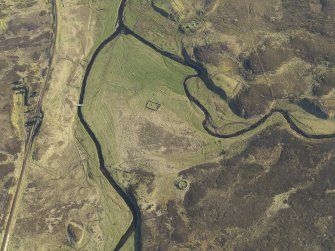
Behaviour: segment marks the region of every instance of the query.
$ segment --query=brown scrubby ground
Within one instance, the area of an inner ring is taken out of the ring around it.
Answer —
[[[234,112],[242,118],[252,118],[266,113],[279,102],[294,103],[301,98],[316,99],[321,100],[320,109],[328,114],[330,119],[334,119],[334,113],[328,108],[333,106],[335,83],[333,79],[324,76],[334,74],[335,66],[335,35],[334,31],[335,5],[333,1],[313,0],[288,1],[284,0],[262,0],[252,1],[238,0],[210,1],[171,1],[170,14],[176,18],[159,18],[156,12],[140,0],[129,0],[132,18],[136,20],[133,25],[135,31],[166,50],[179,54],[183,47],[193,58],[206,67],[215,84],[223,88],[229,96],[228,102],[235,108]],[[228,82],[226,78],[216,78],[224,75],[240,83],[238,87]],[[163,36],[165,40],[158,38]]]
[[[128,120],[117,128],[118,151],[123,159],[113,174],[125,188],[129,188],[136,198],[142,213],[142,250],[335,250],[333,209],[335,184],[333,173],[335,164],[334,140],[307,141],[294,134],[286,127],[272,127],[251,138],[221,141],[197,136],[192,128],[183,126],[185,122],[172,116],[161,118],[156,114],[137,114],[130,110],[125,109]],[[227,74],[243,83],[243,89],[229,98],[240,106],[240,115],[247,118],[267,112],[274,100],[305,97],[318,99],[316,103],[330,114],[335,104],[332,100],[334,61],[333,47],[334,5],[331,1],[279,1],[275,0],[241,1],[213,1],[214,5],[199,16],[197,12],[206,1],[195,1],[195,11],[179,22],[168,20],[168,28],[158,29],[160,22],[154,23],[145,14],[151,7],[141,3],[144,10],[134,27],[136,31],[146,36],[149,28],[157,35],[155,42],[179,52],[183,45],[192,57],[208,67],[210,76],[220,73]],[[118,218],[128,210],[108,186],[98,189],[92,183],[87,162],[94,157],[83,150],[75,137],[75,113],[83,70],[82,63],[92,47],[94,22],[90,23],[90,6],[75,3],[64,9],[62,16],[65,29],[60,44],[64,46],[57,57],[49,92],[45,105],[46,117],[34,150],[27,179],[27,184],[10,246],[11,250],[25,250],[29,247],[34,250],[71,250],[68,238],[68,224],[73,222],[84,228],[83,250],[109,249],[117,239],[110,231],[118,231],[110,227],[108,212]],[[201,19],[194,31],[181,32],[180,26],[193,21]],[[12,49],[11,41],[23,47],[27,45],[22,37],[2,43]],[[189,182],[186,190],[179,190],[174,183],[181,178]],[[5,145],[8,151],[17,151],[19,140],[14,140]],[[35,25],[24,25],[20,28],[14,23],[9,23],[10,29],[34,29]],[[4,173],[11,172],[13,168],[12,164],[0,163]],[[103,202],[112,201],[117,211],[107,210]],[[5,162],[14,158],[4,151],[0,157]],[[20,65],[15,68],[17,72],[28,70],[27,65]],[[1,67],[8,67],[8,62],[1,60]],[[191,165],[190,162],[207,162],[200,165]],[[31,56],[36,59],[40,56],[35,53]],[[46,33],[39,38],[47,39]],[[170,34],[156,34],[162,31]],[[3,106],[7,112],[10,107]]]
[[[333,211],[335,182],[333,176],[335,161],[334,140],[326,140],[318,142],[300,139],[282,127],[274,127],[267,129],[250,140],[247,147],[239,154],[231,158],[224,157],[220,160],[186,168],[178,173],[179,178],[185,179],[190,183],[186,191],[180,191],[175,187],[176,192],[175,197],[161,204],[156,200],[142,209],[142,231],[144,250],[328,250],[335,249],[335,240],[333,235],[335,224]],[[154,194],[152,184],[160,177],[138,172],[139,184],[132,187],[140,205],[149,197],[153,198]],[[173,183],[163,185],[174,187]]]
[[[8,1],[4,0],[0,4],[0,110],[0,187],[2,187],[0,203],[0,219],[1,223],[0,230],[1,235],[2,235],[7,222],[8,213],[12,203],[13,196],[22,164],[24,141],[26,138],[24,123],[31,119],[33,110],[39,97],[39,93],[44,83],[48,60],[51,47],[52,29],[52,22],[51,5],[42,2]],[[28,105],[24,106],[23,95],[12,89],[14,82],[24,79],[28,94]],[[35,93],[34,97],[30,97],[31,93]]]

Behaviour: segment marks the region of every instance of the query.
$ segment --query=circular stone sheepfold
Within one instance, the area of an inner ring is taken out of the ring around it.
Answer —
[[[179,190],[185,190],[188,186],[188,182],[185,180],[182,179],[177,181],[176,182],[175,184],[176,186]]]

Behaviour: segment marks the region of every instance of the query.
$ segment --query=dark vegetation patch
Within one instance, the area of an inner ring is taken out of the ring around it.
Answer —
[[[315,67],[316,65],[335,66],[335,43],[334,37],[335,9],[333,1],[313,0],[302,0],[294,1],[284,0],[279,2],[272,0],[268,1],[262,0],[254,1],[247,4],[243,0],[232,1],[228,0],[218,6],[216,13],[204,18],[212,23],[216,31],[235,36],[242,47],[246,47],[237,59],[240,65],[240,75],[254,90],[243,89],[238,97],[231,100],[230,105],[236,114],[246,118],[264,113],[269,107],[269,103],[275,99],[283,99],[293,95],[297,100],[309,90],[309,78],[313,75],[312,70],[305,72],[301,69],[288,69],[284,76],[269,77],[266,81],[271,83],[273,88],[271,96],[264,95],[266,90],[253,84],[253,80],[263,74],[272,74],[291,59],[298,57]],[[225,44],[213,43],[194,48],[194,56],[197,61],[219,66],[223,62],[222,53],[230,53]],[[319,76],[313,86],[313,92],[315,96],[321,96],[329,93],[332,87],[334,76]],[[285,35],[290,34],[287,40],[278,45],[276,38],[260,38],[268,32],[281,33]],[[244,44],[250,44],[249,37],[244,34],[248,31],[254,32],[260,36],[255,38],[256,51]],[[249,11],[247,16],[247,7]]]
[[[162,127],[156,125],[150,122],[147,122],[141,126],[138,133],[140,142],[144,147],[150,150],[157,151],[162,147],[165,147],[164,153],[170,153],[178,150],[183,149],[187,150],[191,144],[190,139],[172,133],[168,131]],[[185,132],[185,136],[191,132]]]
[[[189,177],[196,173],[203,172],[208,172],[209,169],[216,168],[220,166],[218,163],[205,163],[203,164],[197,165],[189,168],[180,172],[179,173],[180,176],[185,177]]]
[[[7,160],[8,158],[6,154],[2,153],[0,153],[0,162],[3,162]]]
[[[30,182],[29,184],[28,182],[27,189],[33,189],[37,187],[37,186],[35,182]]]
[[[222,60],[223,55],[229,50],[228,46],[224,43],[214,43],[207,45],[201,46],[194,48],[194,55],[197,61],[214,65],[215,66],[219,66]]]
[[[157,205],[157,211],[148,213],[145,210],[142,216],[141,233],[146,237],[142,239],[145,250],[178,250],[179,246],[188,247],[194,250],[194,248],[190,242],[189,238],[190,234],[189,228],[187,224],[184,220],[179,211],[180,207],[179,203],[173,200],[169,200],[166,205]]]
[[[270,104],[273,99],[270,87],[265,84],[255,84],[255,85],[248,87],[243,88],[234,98],[229,101],[230,105],[231,106],[235,107],[236,113],[237,114],[245,118],[249,118],[253,116],[263,114],[267,112]]]
[[[335,71],[329,71],[325,73],[323,73],[321,74],[316,77],[316,82],[313,84],[312,89],[313,95],[318,96],[326,95],[329,94],[330,91],[335,88]]]
[[[133,175],[132,182],[130,189],[132,192],[136,194],[136,191],[139,186],[143,186],[143,185],[147,187],[147,192],[148,194],[152,193],[154,188],[153,184],[155,177],[156,176],[152,173],[141,169],[137,169],[132,171]]]
[[[270,128],[265,131],[258,137],[251,141],[245,151],[232,159],[222,161],[218,167],[214,164],[208,164],[206,168],[193,167],[188,170],[182,172],[183,176],[191,181],[188,193],[186,193],[183,206],[185,207],[192,231],[197,236],[202,236],[203,241],[211,239],[220,232],[224,232],[230,228],[239,229],[240,233],[246,233],[247,230],[266,216],[266,211],[272,203],[274,196],[288,191],[293,188],[312,182],[317,178],[320,182],[334,162],[327,167],[320,167],[324,158],[333,151],[333,141],[328,141],[321,143],[308,143],[296,138],[285,130]],[[292,243],[299,236],[309,232],[305,213],[300,210],[294,210],[294,214],[299,214],[300,221],[295,221],[286,217],[285,210],[280,211],[271,225],[275,229],[282,229],[282,233],[277,233],[276,240],[289,238]],[[260,160],[260,149],[270,152],[263,158],[269,158],[275,147],[282,147],[278,160],[272,161],[270,167],[265,168]],[[236,242],[237,250],[256,250],[257,242],[246,241],[242,243]],[[328,189],[333,189],[334,176],[328,173]],[[323,196],[325,189],[320,192],[316,192],[317,196],[312,200],[320,200]],[[287,223],[292,230],[291,234],[283,233]],[[310,233],[305,237],[317,242],[317,237]],[[259,238],[265,238],[272,235],[271,229]],[[252,162],[248,161],[251,156],[259,156]],[[326,214],[328,208],[323,211],[321,205],[318,210]],[[308,202],[308,195],[303,195]],[[320,168],[324,171],[319,175]],[[267,243],[264,239],[264,248]],[[313,211],[311,205],[309,211]],[[234,240],[229,240],[231,244]]]
[[[307,89],[308,91],[308,86],[307,84],[298,72],[290,71],[281,76],[275,80],[274,79],[275,83],[271,85],[271,87],[274,99],[279,99],[291,97],[294,97],[294,99],[299,99],[302,95],[306,94]]]
[[[80,210],[86,203],[85,199],[81,201],[72,203],[64,203],[52,204],[47,206],[43,208],[39,208],[36,204],[29,204],[28,209],[31,213],[28,217],[22,218],[17,218],[17,225],[22,227],[17,229],[17,233],[21,236],[28,234],[36,235],[42,234],[48,231],[50,222],[49,224],[47,217],[50,217],[50,211],[53,210],[52,217],[59,218],[60,220],[53,224],[53,231],[58,232],[64,233],[64,236],[66,236],[64,229],[66,225],[66,219],[68,219],[73,211]],[[37,189],[33,192],[28,189],[24,191],[25,195],[33,195],[36,200],[40,200],[44,199],[43,191]]]
[[[335,43],[331,42],[324,38],[317,36],[309,36],[302,34],[292,37],[290,41],[291,47],[295,50],[295,54],[299,57],[307,61],[308,62],[317,64],[327,62],[331,64],[331,65],[335,65]]]
[[[8,64],[6,61],[7,60],[0,59],[0,71],[1,71],[5,68],[7,68]]]
[[[316,1],[310,0],[311,1],[300,0],[294,1],[286,0],[282,1],[284,7],[282,19],[274,22],[275,27],[280,30],[305,29],[312,33],[317,33],[323,36],[328,37],[334,37],[335,34],[333,32],[334,26],[333,26],[335,19],[334,12],[335,14],[334,2],[327,0]],[[313,10],[312,6],[313,2],[316,5],[321,4],[321,12],[315,11]]]
[[[32,59],[35,60],[39,60],[41,56],[41,53],[37,52],[34,52],[32,55]]]
[[[16,49],[27,48],[41,46],[46,42],[50,42],[51,37],[51,32],[47,31],[33,38],[27,35],[14,37],[12,38],[8,38],[1,41],[0,47],[0,51],[10,51]]]
[[[191,183],[188,191],[185,196],[184,201],[184,207],[187,208],[191,209],[196,205],[199,203],[200,199],[206,195],[206,189],[202,184],[192,183]],[[196,212],[197,210],[197,208],[193,208],[195,209]]]
[[[13,163],[8,163],[10,164],[0,164],[0,175],[1,179],[2,179],[14,171],[15,167]]]
[[[11,89],[12,86],[10,85],[15,81],[16,81],[20,79],[20,77],[16,71],[15,72],[13,68],[10,68],[4,75],[3,80],[4,82],[3,87],[6,91],[7,94]]]
[[[0,213],[0,218],[1,220],[0,225],[3,226],[4,226],[6,218],[7,211],[6,211],[8,206],[11,202],[13,198],[13,195],[11,194],[7,194],[7,192],[3,191],[2,197],[3,196],[2,200],[0,202],[0,207],[3,208],[1,209],[6,208],[6,210],[1,210]]]
[[[4,145],[0,145],[1,150],[2,150],[12,155],[14,155],[18,153],[21,149],[21,140],[15,137],[14,139],[13,137],[8,139],[6,140],[8,141],[4,142]],[[0,132],[0,137],[1,135],[4,139],[5,137],[5,135],[2,136]]]
[[[176,202],[171,200],[167,203],[167,215],[171,220],[171,225],[173,228],[173,230],[171,234],[171,240],[177,243],[184,243],[188,241],[188,239],[189,233],[188,228],[183,220],[179,214],[177,210]]]
[[[40,16],[40,10],[29,9],[38,3],[35,1],[30,1],[26,3],[17,3],[10,5],[1,4],[1,13],[6,13],[7,16],[3,16],[3,18],[9,18],[7,29],[0,34],[0,53],[1,51],[0,68],[2,73],[0,77],[0,107],[1,111],[0,116],[0,137],[1,141],[0,146],[0,150],[5,153],[12,156],[17,157],[21,149],[22,140],[15,136],[15,130],[12,125],[10,116],[12,109],[12,97],[15,92],[12,88],[12,83],[21,79],[20,75],[25,76],[27,81],[27,89],[36,84],[37,92],[41,86],[42,80],[37,71],[30,69],[30,63],[29,59],[33,59],[38,67],[47,63],[47,54],[51,44],[51,32],[52,19],[50,13],[51,9],[44,11],[44,15]],[[24,7],[24,12],[16,10]],[[8,13],[13,13],[13,16],[8,16]],[[22,54],[27,57],[18,57]],[[0,156],[0,159],[4,157]]]
[[[335,189],[335,164],[334,159],[325,165],[318,176],[316,176],[314,182],[309,186],[290,196],[288,200],[289,208],[281,212],[275,217],[266,234],[260,238],[251,242],[247,245],[241,245],[239,250],[254,250],[258,249],[263,250],[307,250],[311,249],[316,250],[335,250],[335,244],[334,234],[335,228],[335,214],[333,208],[335,198],[333,194],[327,193],[327,189]]]
[[[15,65],[13,68],[14,71],[19,72],[23,72],[27,71],[30,67],[30,66],[26,64],[24,65]]]
[[[149,243],[144,246],[148,246],[149,250],[169,250],[170,244],[171,244],[170,237],[170,230],[167,224],[168,222],[169,224],[169,220],[167,217],[166,212],[164,215],[156,216],[154,222],[150,221],[152,225],[150,229],[145,229],[150,231],[148,236],[152,236],[154,238],[152,239],[144,239],[144,242],[146,242]],[[148,233],[146,232],[142,232],[142,236]]]
[[[1,41],[0,51],[7,51],[12,50],[18,48],[25,48],[30,46],[29,42],[28,42],[30,37],[28,36],[23,36],[19,37],[9,38]]]
[[[10,188],[14,186],[15,185],[15,181],[14,177],[9,177],[11,178],[7,178],[9,179],[4,183],[3,188],[8,191],[9,189]]]
[[[42,41],[46,42],[50,41],[52,37],[52,33],[50,31],[46,31],[44,32],[38,36],[32,39],[32,42],[34,46],[38,45],[38,43]],[[49,50],[50,48],[48,47],[47,49]]]
[[[244,182],[248,183],[263,171],[262,167],[256,164],[245,165],[239,170],[230,170],[230,168],[221,166],[220,169],[206,172],[202,181],[192,183],[189,190],[186,195],[184,201],[184,206],[187,211],[192,228],[199,233],[203,228],[207,229],[206,225],[210,226],[214,230],[218,230],[224,227],[241,227],[245,228],[256,222],[263,213],[269,203],[269,198],[247,188],[246,191],[241,188],[236,190],[233,196],[228,196],[228,190],[236,185]]]
[[[17,20],[11,20],[8,24],[8,31],[12,32],[13,33],[17,33],[23,30],[27,30],[30,31],[35,30],[40,27],[39,26],[38,24],[29,22],[29,20],[19,20],[15,19]]]
[[[247,58],[243,59],[243,64],[244,70],[249,71],[256,75],[271,72],[277,70],[281,65],[289,60],[293,56],[293,52],[289,48],[285,47],[275,48],[269,44],[264,44],[258,48],[256,52],[252,52]]]
[[[33,6],[37,3],[36,1],[32,1],[32,2],[23,3],[21,2],[17,4],[16,3],[16,8],[19,9],[29,8]]]

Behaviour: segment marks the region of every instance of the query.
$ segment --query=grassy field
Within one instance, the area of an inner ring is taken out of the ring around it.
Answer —
[[[101,198],[101,203],[104,210],[102,217],[100,226],[104,236],[103,247],[100,247],[101,250],[109,250],[116,245],[129,226],[132,220],[131,212],[121,197],[120,197],[101,173],[99,169],[99,162],[97,158],[96,150],[94,144],[78,121],[78,126],[76,131],[76,135],[82,147],[90,157],[88,163],[86,172],[88,180],[96,185],[99,191]],[[115,30],[115,24],[117,20],[117,15],[120,1],[114,1],[110,2],[106,1],[95,1],[89,5],[91,5],[92,16],[91,18],[95,23],[95,35],[92,49],[86,57],[85,62],[88,63],[93,53],[100,43],[113,33]],[[99,107],[104,114],[103,118],[107,119],[110,124],[111,121],[109,117],[110,112],[104,108]],[[128,250],[133,250],[134,241],[132,236],[127,243]],[[113,140],[112,136],[109,140]]]
[[[116,139],[119,132],[115,126],[127,128],[127,125],[117,125],[117,119],[122,113],[126,113],[130,109],[137,109],[139,113],[149,111],[145,104],[149,101],[153,101],[161,104],[158,112],[170,109],[179,114],[180,117],[191,116],[191,109],[185,96],[183,96],[182,80],[188,74],[194,73],[186,68],[181,68],[175,63],[163,58],[131,37],[122,36],[108,45],[99,55],[89,77],[83,110],[84,115],[87,121],[92,128],[102,146],[106,164],[109,168],[119,161],[118,144]],[[109,229],[105,229],[106,233],[113,232],[112,236],[120,236],[124,231],[131,219],[128,210],[122,206],[119,210],[115,210],[115,206],[111,205],[106,205],[106,209],[114,209],[105,211],[107,212],[106,218],[115,223],[115,227]],[[89,171],[89,176],[93,175],[93,179],[98,183],[103,195],[110,196],[101,202],[106,203],[113,203],[110,201],[119,198],[118,194],[112,193],[105,193],[106,190],[111,189],[109,184],[103,179],[96,168],[98,161],[92,158]],[[84,148],[91,152],[90,155],[95,156],[95,150],[92,144],[87,143]],[[82,131],[78,131],[84,142],[89,140],[87,136]],[[132,241],[130,239],[125,250],[131,250]],[[116,244],[111,240],[105,245],[111,247]],[[200,116],[197,121],[200,126]],[[179,109],[185,107],[187,109]]]
[[[99,163],[94,145],[90,138],[87,136],[86,132],[79,122],[78,123],[76,133],[79,145],[86,153],[89,157],[86,169],[87,181],[97,186],[98,191],[100,195],[100,199],[104,210],[100,220],[100,225],[104,238],[103,245],[99,250],[109,250],[113,247],[115,247],[119,240],[128,228],[132,220],[132,216],[130,211],[124,201],[112,187],[106,179],[101,173],[99,169]],[[130,238],[128,246],[134,243]]]
[[[289,112],[291,117],[300,129],[301,129],[310,134],[334,134],[335,132],[335,120],[333,119],[321,119],[314,116],[313,115],[306,112],[301,108],[293,104],[282,103],[277,103],[275,106],[276,108],[280,108],[285,110]]]
[[[96,149],[92,140],[82,126],[77,120],[75,134],[77,141],[78,148],[88,157],[85,173],[88,181],[92,186],[96,187],[100,199],[99,203],[103,209],[99,222],[101,233],[103,240],[99,242],[100,246],[95,247],[99,250],[111,250],[118,242],[121,237],[128,228],[132,220],[131,212],[123,200],[101,173],[99,169],[99,162],[97,156]],[[121,1],[105,1],[95,0],[89,2],[90,7],[90,11],[88,23],[88,29],[94,29],[90,31],[94,36],[87,36],[86,40],[92,39],[92,44],[91,49],[87,54],[83,62],[87,64],[95,50],[101,43],[115,31],[115,24],[117,20],[118,9]],[[105,114],[101,117],[110,123],[111,122],[110,115],[110,111],[106,107],[98,106],[97,109]],[[127,247],[132,251],[134,241],[131,237],[127,243]],[[113,137],[109,137],[107,142],[101,142],[102,144],[113,141]],[[84,239],[83,243],[90,241]],[[85,238],[92,238],[89,235]],[[62,33],[59,35],[62,37]]]
[[[134,249],[134,241],[133,243],[134,237],[134,233],[133,233],[128,240],[121,249],[121,251],[133,251]]]
[[[91,51],[86,58],[86,62],[88,62],[92,55],[94,51],[99,45],[104,40],[112,34],[115,30],[115,25],[117,20],[118,10],[121,0],[113,1],[105,1],[95,0],[90,2],[90,6],[92,13],[92,18],[95,22],[95,32],[94,43]]]
[[[204,117],[201,111],[186,98],[182,85],[183,80],[187,75],[195,73],[190,69],[180,65],[168,59],[162,57],[130,36],[121,36],[105,47],[98,57],[90,75],[85,98],[84,115],[88,122],[92,127],[102,145],[107,167],[119,164],[123,160],[120,156],[121,149],[120,140],[129,124],[122,124],[123,118],[129,117],[131,113],[139,114],[144,117],[154,114],[164,119],[172,116],[179,119],[195,130],[197,136],[205,141],[207,145],[214,145],[216,149],[214,153],[219,152],[222,147],[230,145],[230,140],[226,140],[221,145],[212,144],[218,140],[207,135],[204,131],[201,124]],[[216,126],[222,127],[222,133],[233,133],[246,127],[259,119],[253,118],[249,120],[243,120],[232,114],[225,103],[214,94],[210,94],[203,84],[198,79],[193,79],[188,82],[191,92],[205,105],[212,115]],[[280,115],[269,120],[261,128],[240,137],[242,139],[253,135],[271,124],[284,121]],[[146,107],[148,101],[160,104],[158,111],[152,111]],[[134,117],[125,122],[134,125],[139,121]],[[180,159],[184,153],[175,154],[175,159]],[[203,156],[193,160],[200,162]]]
[[[125,10],[124,17],[125,24],[141,36],[145,38],[164,50],[168,51],[177,55],[181,55],[182,42],[181,41],[181,35],[178,31],[179,27],[178,23],[171,20],[160,15],[158,12],[154,11],[150,4],[150,1],[138,0],[128,0]]]
[[[150,112],[146,105],[149,100],[160,104],[159,113],[173,112],[181,119],[187,118],[196,128],[201,129],[201,116],[193,112],[185,95],[182,84],[184,78],[189,74],[194,74],[193,70],[182,66],[168,59],[162,57],[149,48],[143,45],[132,37],[122,36],[115,41],[107,46],[101,53],[96,60],[92,73],[89,78],[89,82],[85,99],[88,104],[84,106],[84,114],[88,121],[94,128],[104,147],[104,154],[106,157],[106,162],[110,165],[117,162],[115,150],[117,147],[113,140],[115,137],[115,127],[113,115],[117,111],[125,114],[130,107],[144,113]]]
[[[221,132],[225,134],[229,134],[245,128],[255,122],[259,118],[255,118],[248,120],[243,119],[239,117],[232,113],[229,107],[226,102],[219,97],[219,96],[207,89],[205,85],[197,78],[193,78],[188,81],[187,85],[192,95],[198,99],[206,108],[212,116],[214,124],[217,128],[222,128]]]
[[[193,70],[178,64],[161,56],[132,37],[122,35],[105,47],[98,57],[92,69],[88,82],[83,110],[85,118],[101,143],[106,165],[117,180],[123,180],[117,175],[119,168],[132,161],[137,165],[150,166],[146,159],[158,158],[173,163],[178,169],[186,165],[195,165],[220,156],[224,151],[229,155],[233,155],[243,150],[245,140],[260,132],[270,125],[285,122],[281,115],[274,116],[257,129],[234,139],[220,140],[210,136],[202,129],[203,114],[198,108],[188,101],[183,89],[182,82],[187,75],[194,74]],[[188,152],[186,144],[178,151],[166,153],[159,151],[163,147],[170,147],[163,144],[170,140],[163,135],[169,130],[171,126],[174,130],[170,137],[174,137],[180,135],[185,136],[185,126],[193,132],[185,138],[182,138],[178,141],[186,141],[188,136],[199,145],[198,150]],[[229,125],[222,117],[221,122],[226,124],[223,133],[231,133],[236,131],[236,124]],[[138,132],[149,119],[157,126],[151,129],[147,128],[144,134]],[[145,107],[149,101],[160,105],[157,111],[153,111]],[[149,143],[152,145],[144,145],[140,142],[147,137],[157,137],[155,142]],[[158,125],[162,128],[162,132],[156,136],[156,131]],[[236,122],[241,122],[227,113]],[[198,88],[204,88],[199,81]]]
[[[154,6],[155,6],[163,10],[167,13],[169,14],[173,14],[171,10],[172,10],[172,7],[170,2],[169,1],[161,0],[153,0],[152,2]]]

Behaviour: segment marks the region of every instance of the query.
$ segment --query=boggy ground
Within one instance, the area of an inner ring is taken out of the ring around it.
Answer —
[[[52,20],[51,5],[44,2],[46,1],[5,1],[0,2],[0,116],[0,185],[1,189],[0,209],[0,229],[1,237],[7,222],[8,211],[11,206],[18,178],[22,165],[23,150],[26,133],[25,122],[31,120],[34,108],[39,97],[40,92],[45,80],[52,42]],[[18,81],[24,79],[23,85],[26,87],[26,95],[20,90],[13,90],[13,82]],[[24,94],[27,98],[26,103],[24,100]]]
[[[154,208],[149,205],[143,212],[142,234],[145,250],[331,250],[335,248],[335,241],[333,233],[335,227],[333,206],[335,182],[333,178],[335,161],[334,140],[328,140],[320,142],[307,142],[293,135],[288,131],[280,127],[273,127],[266,130],[251,139],[244,151],[232,158],[223,158],[217,161],[186,168],[178,174],[179,178],[189,181],[189,186],[185,191],[181,191],[176,188],[176,197],[163,203],[156,204]],[[133,188],[138,197],[139,201],[152,193],[152,185],[157,178],[149,173],[139,173],[141,177],[138,187]]]

